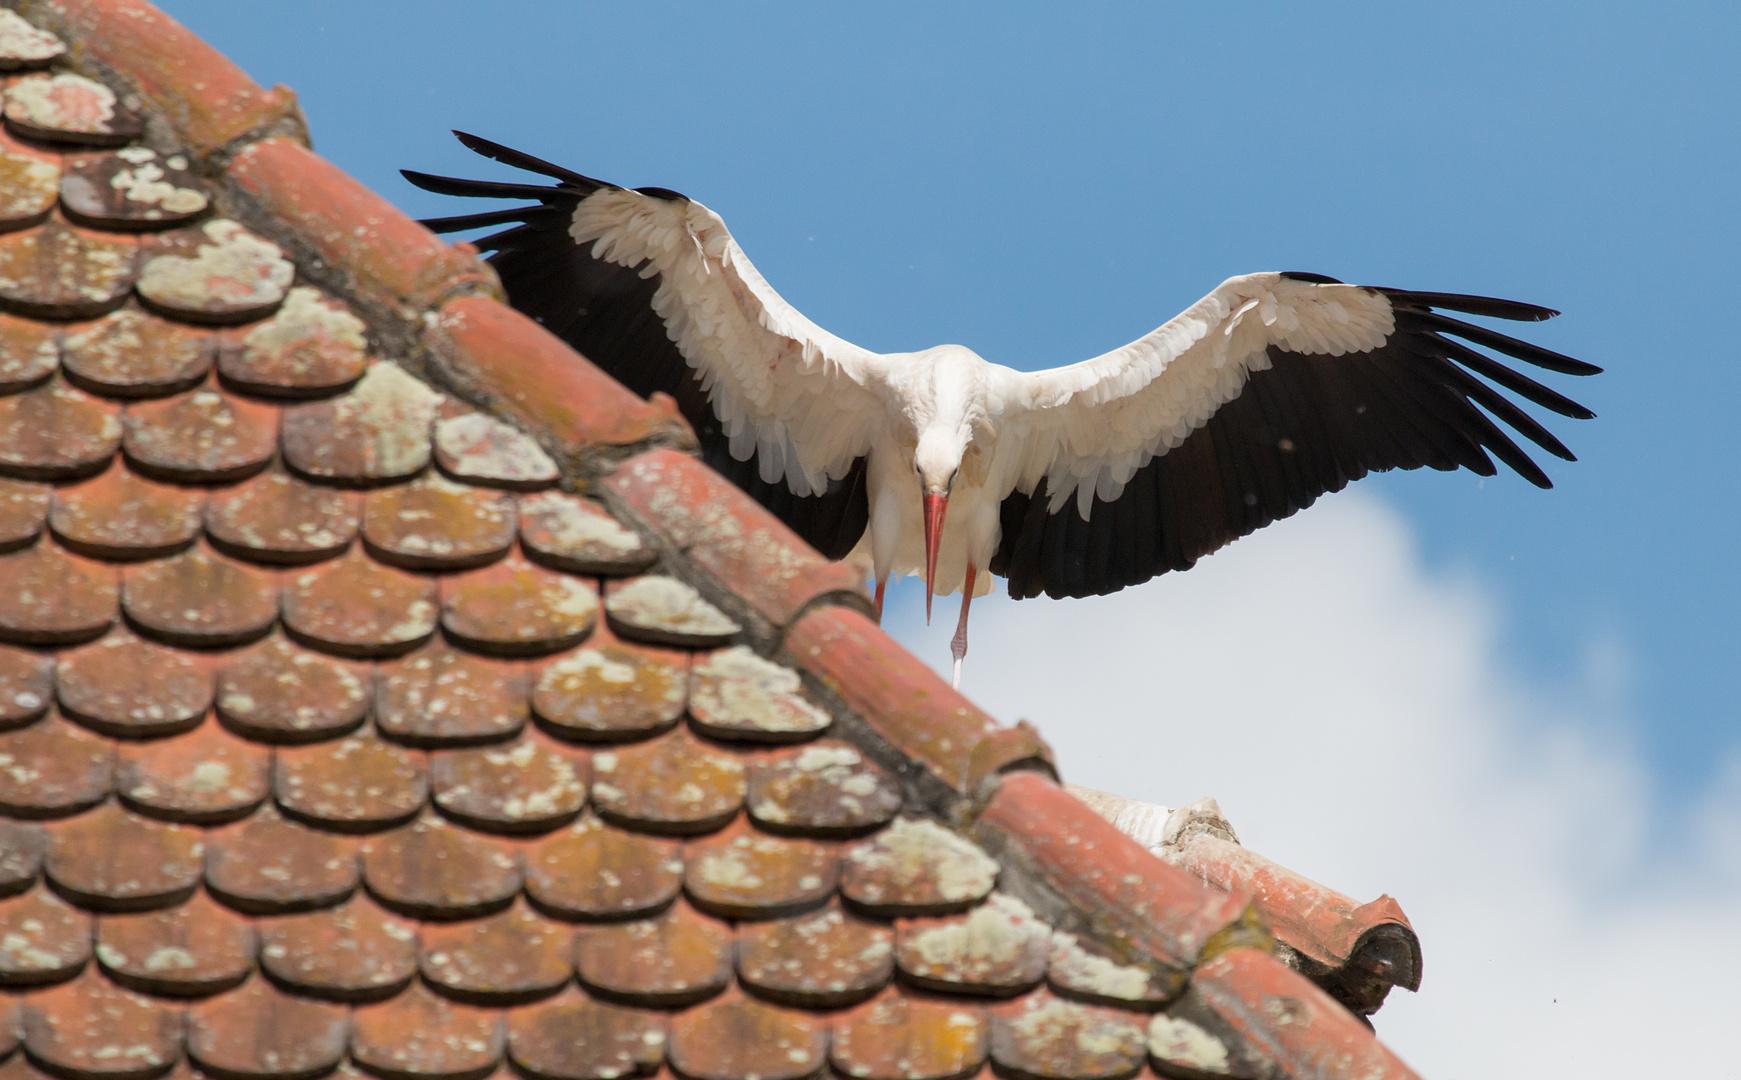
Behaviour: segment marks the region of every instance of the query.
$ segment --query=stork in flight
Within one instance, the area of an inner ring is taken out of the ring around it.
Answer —
[[[1318,274],[1268,272],[1230,278],[1177,317],[1128,345],[1070,366],[1028,373],[988,362],[960,344],[882,355],[841,340],[792,309],[761,277],[715,212],[667,188],[624,189],[474,136],[456,133],[464,145],[488,158],[556,180],[550,185],[465,180],[404,172],[420,188],[449,195],[533,200],[535,205],[425,221],[438,233],[513,224],[480,241],[513,303],[641,396],[669,392],[696,432],[705,459],[834,560],[868,547],[879,617],[889,575],[924,573],[928,620],[932,595],[964,594],[952,649],[958,686],[971,600],[1003,574],[1012,597],[1102,595],[1178,569],[1374,470],[1431,468],[1496,474],[1489,452],[1539,488],[1551,481],[1495,420],[1559,458],[1576,460],[1566,447],[1494,385],[1562,416],[1590,419],[1594,413],[1472,346],[1564,374],[1589,375],[1601,369],[1440,312],[1539,322],[1557,311],[1488,297],[1348,285]]]

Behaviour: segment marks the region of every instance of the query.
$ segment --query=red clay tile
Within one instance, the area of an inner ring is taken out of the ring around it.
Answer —
[[[295,275],[295,268],[277,245],[252,233],[235,221],[219,219],[147,239],[143,249],[143,261],[136,287],[141,298],[153,308],[180,319],[203,323],[228,324],[250,321],[272,313],[284,299]]]
[[[815,1008],[831,1008],[862,1001],[887,984],[893,974],[893,936],[888,927],[845,914],[837,902],[817,912],[778,921],[739,925],[736,960],[739,979],[763,996],[782,1003]]]
[[[94,558],[110,560],[133,560],[159,558],[186,548],[199,535],[205,492],[155,483],[118,466],[112,466],[97,478],[55,490],[49,523],[57,538],[69,549]]]
[[[769,1005],[736,992],[677,1016],[671,1021],[669,1054],[673,1067],[685,1076],[700,1080],[794,1080],[819,1072],[825,1061],[828,1042],[828,1027],[825,1019],[808,1013]]]
[[[590,927],[575,937],[576,968],[582,983],[600,996],[645,1005],[671,1007],[694,1003],[718,993],[730,983],[734,949],[730,925],[702,915],[680,900],[660,916],[637,921]]]
[[[261,944],[258,962],[278,982],[305,994],[337,1000],[358,1002],[384,1000],[397,994],[416,974],[418,943],[415,924],[389,914],[360,892],[340,907],[260,921],[256,924]]]
[[[305,650],[276,635],[229,659],[217,674],[216,707],[226,726],[251,739],[282,743],[316,741],[349,731],[361,723],[369,707],[371,676],[367,668]]]
[[[0,818],[0,896],[11,896],[28,890],[39,875],[47,844],[47,836],[40,825]]]
[[[1050,987],[1062,995],[1095,1003],[1118,1006],[1156,1006],[1165,1002],[1175,991],[1168,981],[1155,979],[1145,967],[1121,963],[1107,950],[1093,939],[1059,930],[1052,935],[1047,976]]]
[[[228,491],[212,492],[205,513],[205,525],[214,543],[230,554],[260,562],[280,564],[300,564],[323,560],[342,552],[359,530],[360,498],[354,493],[312,485],[274,468]]]
[[[617,828],[587,814],[570,827],[539,842],[527,852],[526,892],[540,907],[568,918],[586,919],[617,918],[641,915],[661,908],[679,892],[684,868],[679,843]]]
[[[759,833],[742,821],[716,836],[688,844],[685,851],[685,889],[692,902],[705,911],[728,918],[778,918],[817,906],[835,891],[839,872],[838,854],[832,846],[814,841],[783,838]]]
[[[286,409],[284,418],[283,448],[286,459],[295,470],[311,477],[355,483],[370,483],[407,478],[422,470],[430,462],[431,430],[442,396],[392,363],[382,362],[371,365],[355,387],[340,397]]]
[[[434,632],[439,609],[439,592],[435,581],[376,563],[354,549],[341,558],[285,577],[282,587],[282,616],[290,631],[323,650],[353,657],[398,656],[427,640]]]
[[[323,396],[353,383],[362,376],[367,363],[365,325],[341,302],[307,285],[291,288],[281,309],[269,319],[226,338],[218,360],[220,373],[231,383],[250,392],[281,397]]]
[[[508,1052],[516,1067],[538,1080],[607,1080],[652,1071],[663,1059],[666,1040],[666,1019],[659,1013],[596,1001],[575,990],[543,1004],[517,1010],[509,1015]]]
[[[45,872],[61,893],[84,907],[102,911],[132,911],[149,910],[183,902],[197,886],[202,871],[204,848],[199,829],[153,821],[109,804],[52,827]]]
[[[903,973],[916,985],[935,990],[1009,997],[1032,987],[1045,977],[1052,931],[1020,900],[994,892],[985,902],[964,915],[898,921],[896,961]]]
[[[745,796],[744,765],[740,758],[714,749],[680,728],[670,734],[651,741],[617,749],[598,751],[593,758],[592,803],[607,817],[650,831],[681,834],[712,832],[734,817]]]
[[[387,1002],[359,1008],[354,1012],[350,1051],[355,1062],[375,1074],[395,1080],[481,1080],[495,1068],[505,1052],[506,1032],[502,1017],[486,1011],[451,1003],[415,983],[408,991]]]
[[[207,887],[228,905],[249,914],[273,914],[329,907],[349,898],[361,879],[354,841],[287,820],[269,804],[245,822],[209,833],[205,872]]]
[[[16,313],[51,319],[85,319],[98,317],[124,304],[135,280],[138,244],[133,237],[80,229],[52,216],[44,225],[32,230],[0,236],[0,305]]]
[[[0,19],[0,70],[9,71],[33,69],[46,66],[66,53],[66,45],[54,34],[36,27],[14,12],[8,11]]]
[[[344,1055],[349,1035],[349,1016],[343,1007],[287,995],[275,989],[269,981],[256,978],[237,989],[190,1008],[187,1023],[187,1049],[190,1056],[208,1072],[226,1078],[256,1078],[278,1080],[311,1080],[331,1070]]]
[[[92,918],[66,903],[47,888],[39,887],[20,895],[0,901],[0,986],[11,987],[39,985],[64,981],[76,975],[90,958],[92,949]]]
[[[424,338],[436,361],[457,383],[474,388],[481,397],[498,401],[528,428],[542,445],[566,459],[600,445],[627,445],[661,435],[676,439],[681,428],[675,413],[644,401],[588,362],[537,323],[496,300],[468,296],[443,304]]]
[[[832,595],[870,611],[862,573],[844,563],[829,562],[807,545],[773,515],[722,476],[690,456],[669,450],[655,450],[622,464],[605,483],[689,557],[776,627],[784,626],[819,597]]]
[[[458,570],[480,566],[502,557],[513,543],[516,530],[516,515],[512,498],[501,493],[460,484],[433,473],[412,482],[372,491],[365,499],[362,531],[371,553],[380,561],[412,569]]]
[[[247,816],[265,800],[269,790],[270,752],[232,736],[216,725],[207,725],[183,738],[121,745],[115,783],[117,793],[132,807],[152,817],[193,824],[216,824]]]
[[[362,848],[364,882],[372,894],[389,908],[417,919],[474,918],[504,908],[519,891],[524,878],[518,853],[499,842],[452,824],[428,813],[411,825],[367,841]]]
[[[161,735],[187,730],[199,724],[212,703],[212,673],[201,659],[134,636],[123,628],[97,642],[61,655],[56,681],[60,703],[69,715],[105,734],[129,737]]]
[[[210,197],[182,154],[163,157],[143,146],[130,146],[108,155],[70,158],[59,183],[62,208],[70,219],[88,226],[126,231],[146,230],[176,226],[202,214],[210,205]]]
[[[118,611],[119,574],[116,568],[66,553],[57,546],[45,542],[0,559],[0,580],[11,582],[13,587],[0,592],[0,640],[29,644],[72,644],[98,637],[114,623]]]
[[[546,997],[571,979],[572,928],[539,916],[522,899],[509,909],[487,918],[458,924],[426,926],[423,932],[421,970],[423,977],[457,999],[482,1004],[503,1005]]]
[[[22,142],[5,133],[0,133],[0,228],[8,231],[42,224],[56,204],[61,170],[59,156]]]
[[[587,646],[561,656],[541,667],[530,700],[536,714],[562,737],[592,742],[634,740],[670,727],[683,715],[687,698],[689,653],[618,643],[605,628],[600,628]]]
[[[99,473],[112,458],[121,441],[122,427],[116,406],[99,400],[58,378],[25,392],[0,399],[0,473],[23,479],[70,480]]]
[[[657,552],[632,531],[622,526],[595,502],[552,490],[523,497],[519,502],[521,543],[528,557],[550,567],[571,572],[612,576],[635,574],[647,569],[657,559]]]
[[[69,378],[87,388],[112,396],[151,397],[189,390],[201,382],[212,366],[216,346],[209,332],[167,320],[128,305],[92,323],[68,327],[63,342],[62,366]]]
[[[18,998],[0,999],[0,1077],[4,1080],[33,1080],[47,1076],[30,1064],[26,1055],[12,1056],[20,1042],[19,1028],[22,1017],[22,1000]]]
[[[676,578],[660,575],[646,575],[622,581],[611,581],[606,584],[605,608],[612,630],[623,637],[642,642],[688,648],[709,648],[729,644],[742,630],[741,626],[703,598],[695,588]]]
[[[747,804],[751,817],[772,831],[840,835],[862,833],[890,821],[903,804],[903,792],[898,782],[849,743],[825,739],[771,758],[755,760],[749,763]]]
[[[84,977],[32,997],[25,1002],[22,1026],[25,1046],[32,1058],[54,1072],[78,1080],[144,1080],[165,1070],[180,1057],[184,1019],[180,1010],[114,986],[92,972]]]
[[[448,633],[476,650],[506,655],[534,655],[557,651],[578,644],[592,630],[598,606],[595,590],[586,580],[546,570],[512,554],[496,564],[445,580],[442,587],[443,612],[442,623]]]
[[[367,728],[343,740],[304,747],[282,747],[276,751],[274,765],[274,791],[280,807],[294,816],[320,823],[324,827],[358,831],[376,830],[409,821],[425,803],[428,782],[423,754],[391,745]]]
[[[534,490],[551,486],[559,479],[560,473],[554,461],[527,435],[508,424],[482,413],[465,413],[438,421],[434,433],[435,457],[440,468],[450,475],[468,482],[514,490]]]
[[[53,657],[0,645],[0,730],[28,724],[40,717],[53,699]]]
[[[51,500],[51,489],[43,485],[0,478],[0,554],[30,545],[40,534],[48,516]]]
[[[139,136],[144,128],[141,119],[119,102],[115,93],[103,84],[77,74],[63,73],[28,76],[11,84],[6,95],[5,121],[12,134],[41,141],[99,146],[121,146]]]
[[[763,742],[789,742],[809,739],[833,723],[829,714],[803,697],[798,673],[763,659],[746,646],[736,646],[696,658],[692,667],[689,712],[700,731],[713,736]]]
[[[526,674],[520,665],[472,655],[437,642],[398,661],[382,665],[375,684],[375,719],[380,730],[397,740],[415,745],[464,745],[469,743],[499,742],[522,730],[529,715]]]
[[[447,815],[474,828],[493,832],[518,833],[546,831],[574,820],[585,804],[591,764],[581,756],[559,752],[535,737],[525,737],[512,744],[438,753],[431,760],[431,779],[434,803]]]
[[[972,1075],[987,1060],[989,1021],[981,1010],[963,1002],[916,997],[893,990],[833,1019],[831,1061],[840,1074],[859,1080],[942,1080]]]
[[[208,387],[163,400],[131,403],[124,413],[125,436],[124,449],[129,461],[142,472],[181,483],[226,483],[247,478],[266,466],[276,449],[278,413],[274,407],[242,399]]]
[[[265,635],[278,616],[278,586],[274,575],[227,558],[202,545],[177,556],[127,568],[123,573],[122,608],[132,623],[151,636],[175,644],[206,648],[240,644]]]
[[[102,917],[97,928],[96,956],[108,976],[125,987],[146,993],[180,997],[209,995],[239,985],[253,971],[256,946],[255,934],[249,923],[197,891],[187,904],[163,911]]]
[[[846,849],[841,870],[841,894],[864,909],[880,914],[930,914],[966,910],[991,893],[1000,865],[971,841],[925,818],[900,819],[872,837]]]
[[[0,811],[17,817],[34,818],[63,816],[95,805],[109,796],[114,768],[114,745],[63,720],[57,713],[52,713],[29,726],[0,734]]]
[[[59,325],[0,313],[0,393],[11,394],[41,382],[54,372],[58,364],[59,350]]]
[[[1133,1074],[1143,1065],[1146,1055],[1145,1017],[1129,1012],[1081,1004],[1058,998],[1043,990],[993,1012],[990,1042],[991,1059],[1013,1076],[1041,1080],[1099,1080]]]

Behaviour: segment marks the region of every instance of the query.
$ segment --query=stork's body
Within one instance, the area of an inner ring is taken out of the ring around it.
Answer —
[[[958,677],[970,600],[1001,573],[1014,597],[1103,594],[1181,568],[1229,541],[1290,514],[1372,470],[1427,467],[1496,473],[1489,451],[1538,487],[1552,485],[1495,419],[1556,456],[1573,459],[1562,443],[1486,380],[1564,416],[1588,418],[1591,412],[1463,342],[1563,373],[1592,374],[1599,368],[1442,314],[1441,310],[1530,322],[1556,314],[1545,308],[1492,298],[1353,286],[1312,274],[1258,273],[1229,279],[1177,317],[1136,341],[1087,361],[1040,372],[1016,372],[953,344],[902,354],[877,354],[845,342],[805,319],[766,284],[713,211],[668,189],[621,189],[474,137],[460,138],[486,156],[554,178],[555,187],[406,175],[421,186],[450,194],[537,199],[538,205],[429,222],[441,232],[516,222],[482,241],[513,302],[638,393],[670,392],[696,431],[706,458],[831,558],[868,553],[879,603],[891,575],[924,575],[930,595],[964,592],[955,650]]]

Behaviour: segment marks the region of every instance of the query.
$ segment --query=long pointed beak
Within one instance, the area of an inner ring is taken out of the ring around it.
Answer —
[[[930,621],[934,591],[933,587],[940,541],[947,506],[948,494],[925,493],[923,498],[926,557],[926,607],[927,625]]]

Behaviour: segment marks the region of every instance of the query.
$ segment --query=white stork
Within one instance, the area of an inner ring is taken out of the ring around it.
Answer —
[[[1157,330],[1099,357],[1047,371],[1023,372],[988,362],[963,345],[942,345],[913,353],[877,354],[837,338],[793,309],[760,276],[716,213],[674,191],[607,184],[474,136],[456,133],[466,146],[489,158],[557,180],[555,186],[463,180],[405,171],[412,184],[442,194],[535,200],[537,205],[426,221],[438,233],[514,223],[481,241],[512,302],[639,394],[671,393],[698,436],[704,457],[831,559],[869,548],[879,615],[889,575],[924,573],[928,596],[964,593],[952,650],[958,684],[971,599],[1003,574],[1012,597],[1102,595],[1177,569],[1375,470],[1422,467],[1496,474],[1487,450],[1539,488],[1552,486],[1545,474],[1494,422],[1496,418],[1556,457],[1575,459],[1561,442],[1484,379],[1563,416],[1588,419],[1595,414],[1463,342],[1564,374],[1589,375],[1599,368],[1437,312],[1536,321],[1557,311],[1494,298],[1347,285],[1315,273],[1257,273],[1231,278]]]

